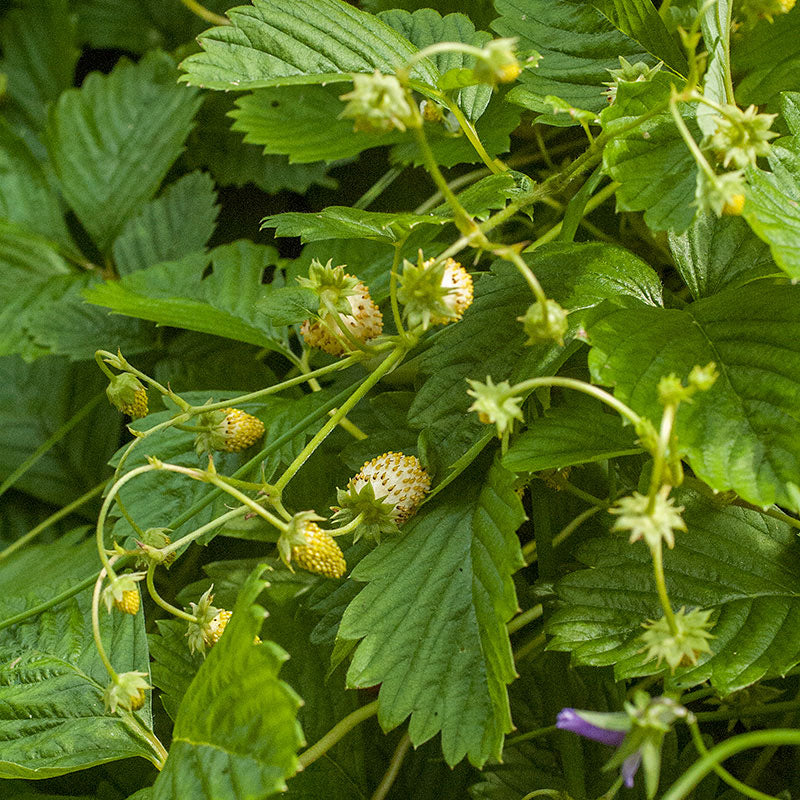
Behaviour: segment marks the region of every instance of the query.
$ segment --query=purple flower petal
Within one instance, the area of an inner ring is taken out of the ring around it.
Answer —
[[[557,716],[556,727],[560,729],[569,731],[598,742],[615,747],[620,745],[626,736],[625,731],[609,730],[587,722],[576,709],[566,708],[561,710]]]
[[[624,760],[621,769],[621,773],[625,786],[629,788],[633,787],[634,783],[634,777],[641,763],[642,759],[641,752],[638,750]]]

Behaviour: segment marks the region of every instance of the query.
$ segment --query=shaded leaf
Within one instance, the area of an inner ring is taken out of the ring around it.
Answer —
[[[662,407],[658,399],[657,380],[673,372],[684,380],[693,366],[715,362],[720,375],[711,389],[694,395],[692,403],[679,406],[675,430],[682,449],[696,474],[718,492],[732,489],[749,502],[765,506],[776,502],[797,508],[797,496],[792,489],[800,474],[800,434],[797,397],[800,380],[800,337],[800,307],[797,287],[760,281],[735,289],[729,289],[679,310],[638,307],[620,308],[606,303],[587,324],[592,350],[588,359],[594,381],[615,387],[616,396],[656,422],[661,418]]]
[[[413,743],[420,744],[441,731],[444,758],[452,767],[466,755],[478,767],[501,752],[503,735],[512,728],[505,686],[515,675],[505,624],[517,608],[511,575],[524,563],[515,531],[524,519],[521,504],[511,488],[512,476],[497,466],[472,473],[472,482],[442,494],[405,527],[403,537],[382,544],[362,561],[353,573],[354,580],[369,581],[346,611],[338,633],[342,640],[364,639],[357,647],[347,674],[348,686],[371,686],[381,683],[378,720],[386,730],[397,726],[410,716],[409,733]]]
[[[195,172],[181,178],[169,186],[161,196],[145,205],[137,215],[129,219],[118,238],[113,242],[113,254],[117,271],[122,275],[166,261],[174,261],[193,252],[202,251],[214,231],[218,209],[213,182],[207,174]]]
[[[679,667],[674,678],[680,686],[692,686],[708,680],[723,695],[765,678],[783,675],[800,661],[800,640],[798,622],[800,603],[796,589],[800,566],[797,538],[788,526],[755,512],[733,507],[721,509],[712,502],[685,490],[676,499],[686,507],[684,517],[689,531],[678,535],[675,548],[664,553],[665,575],[672,605],[714,609],[712,653],[702,655],[697,666]],[[589,540],[577,553],[587,567],[562,578],[556,586],[561,606],[548,623],[552,649],[571,650],[575,664],[614,665],[618,680],[657,672],[654,662],[644,665],[639,636],[643,620],[662,616],[652,577],[651,555],[642,544],[630,545],[624,535],[606,535]]]
[[[199,104],[197,93],[175,85],[175,69],[172,60],[163,53],[152,52],[135,65],[125,60],[120,61],[110,75],[90,74],[79,88],[63,93],[51,111],[48,127],[48,144],[52,161],[61,182],[63,192],[76,214],[99,248],[106,253],[126,221],[153,195],[169,168],[180,153]]]
[[[157,632],[153,632],[148,635],[150,654],[153,660],[151,667],[153,685],[160,690],[160,699],[170,718],[174,721],[177,717],[178,709],[185,694],[203,661],[203,656],[198,652],[191,654],[186,636],[187,626],[185,622],[173,618],[156,620]]]

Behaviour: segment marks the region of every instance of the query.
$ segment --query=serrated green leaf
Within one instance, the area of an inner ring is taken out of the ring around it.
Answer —
[[[481,275],[475,286],[475,301],[458,324],[446,327],[419,360],[420,370],[428,377],[419,389],[409,414],[411,424],[426,431],[449,466],[483,436],[486,430],[474,414],[466,414],[472,399],[466,394],[466,378],[484,381],[489,374],[495,381],[552,374],[570,351],[554,346],[542,345],[530,348],[523,346],[526,336],[518,319],[534,300],[523,279],[511,265],[505,262],[495,262],[492,273]],[[566,308],[579,312],[620,294],[629,294],[648,303],[660,304],[660,283],[650,268],[630,253],[618,247],[595,243],[591,244],[550,244],[524,256],[547,292]],[[581,313],[573,313],[570,319],[571,336],[581,326]]]
[[[16,134],[4,120],[0,119],[0,216],[4,221],[14,223],[60,244],[69,245],[70,239],[64,220],[60,200],[57,193],[50,183],[44,169],[22,138]]]
[[[66,359],[51,357],[26,365],[19,357],[0,357],[0,479],[4,479],[65,423],[105,389],[107,381],[93,363],[70,364]],[[103,402],[87,418],[52,448],[16,482],[16,488],[42,500],[60,506],[66,505],[97,484],[108,472],[105,463],[117,447],[120,420],[118,412]]]
[[[794,136],[781,139],[771,147],[768,159],[772,172],[767,172],[751,166],[747,170],[748,189],[744,215],[754,232],[769,245],[773,257],[778,266],[794,279],[800,278],[800,248],[797,237],[800,232],[800,128],[792,128]],[[786,102],[791,104],[793,96],[786,94]]]
[[[154,753],[137,732],[135,726],[152,727],[149,701],[136,715],[137,723],[130,726],[121,716],[109,714],[103,707],[102,693],[110,679],[93,642],[90,619],[91,591],[87,590],[67,602],[0,632],[0,705],[3,709],[4,746],[0,763],[0,778],[45,778],[136,755],[156,761]],[[55,543],[28,548],[5,562],[0,580],[0,617],[5,618],[27,609],[97,570],[98,561],[94,539],[84,541],[86,529],[73,532]],[[150,672],[143,615],[107,614],[103,608],[100,620],[101,632],[108,655],[117,670]]]
[[[674,678],[681,686],[692,686],[709,680],[724,695],[765,678],[783,675],[800,661],[799,619],[800,603],[796,589],[800,563],[797,538],[789,527],[756,512],[733,507],[722,509],[686,490],[676,498],[686,508],[684,516],[688,531],[677,536],[675,548],[664,553],[664,568],[672,605],[715,610],[711,654],[700,655],[698,666],[679,667]],[[644,664],[639,637],[643,620],[662,616],[653,582],[650,554],[641,544],[631,546],[624,535],[605,535],[591,539],[577,553],[587,567],[561,579],[556,586],[561,606],[548,623],[552,649],[573,651],[573,663],[614,666],[618,679],[656,672],[655,663]]]
[[[235,120],[231,129],[245,134],[244,143],[263,146],[265,154],[288,155],[290,163],[305,163],[350,158],[368,149],[401,141],[411,135],[396,131],[385,133],[358,132],[354,130],[352,120],[339,118],[345,104],[338,98],[345,90],[336,84],[331,87],[316,86],[291,86],[275,89],[261,89],[235,99],[235,109],[229,114]]]
[[[570,399],[569,403],[549,409],[543,416],[528,423],[527,428],[513,443],[503,458],[503,464],[507,469],[517,472],[531,472],[549,469],[560,469],[569,465],[593,462],[641,452],[641,448],[635,444],[636,435],[631,426],[624,427],[619,415],[606,413],[598,402]]]
[[[669,245],[678,270],[695,298],[710,296],[727,287],[735,287],[778,271],[772,260],[768,246],[756,237],[743,219],[735,217],[718,217],[712,213],[699,213],[689,229],[681,235],[669,234]]]
[[[726,70],[730,70],[730,36],[733,4],[732,0],[721,0],[705,9],[701,22],[703,38],[708,54],[708,64],[703,83],[703,93],[705,97],[719,104],[727,103]],[[716,111],[703,103],[699,103],[697,109],[698,126],[704,135],[712,135],[716,129]]]
[[[261,228],[274,227],[276,237],[299,236],[303,243],[329,239],[353,239],[362,238],[392,244],[405,238],[411,230],[421,225],[443,226],[452,220],[448,217],[437,216],[433,214],[421,215],[410,213],[397,213],[365,211],[345,206],[331,206],[321,211],[312,213],[288,212],[267,217],[262,221]]]
[[[498,0],[495,4],[500,16],[491,26],[502,36],[519,38],[518,46],[521,50],[534,49],[543,56],[536,69],[525,70],[520,77],[520,86],[530,92],[533,110],[549,113],[550,108],[542,101],[538,108],[534,99],[552,95],[562,98],[573,106],[599,112],[606,104],[603,83],[609,80],[608,70],[619,68],[619,55],[634,63],[641,60],[652,66],[660,59],[680,72],[685,66],[680,62],[671,63],[672,51],[647,52],[651,38],[666,42],[668,37],[660,22],[653,25],[640,23],[636,32],[648,31],[647,42],[643,43],[628,35],[591,3],[580,0]],[[627,7],[644,6],[642,2],[630,2]],[[618,3],[602,2],[609,7]]]
[[[489,33],[475,30],[473,22],[462,13],[452,13],[444,16],[430,8],[423,8],[412,13],[398,9],[382,12],[379,17],[402,35],[420,50],[438,42],[459,42],[481,48],[492,38]],[[472,72],[475,62],[475,58],[462,52],[452,51],[434,54],[431,58],[442,77],[438,82],[441,89],[465,87],[456,97],[456,101],[470,120],[477,120],[486,108],[492,96],[491,86],[483,85],[477,86],[474,77],[469,83],[447,86],[445,78],[449,73]]]
[[[300,323],[307,319],[315,313],[319,306],[319,295],[311,289],[297,286],[293,287],[289,286],[280,288],[268,294],[259,301],[258,308],[275,326],[290,325]]]
[[[42,282],[54,276],[70,274],[71,270],[51,241],[20,226],[0,220],[0,295],[6,298],[11,297],[13,292],[25,286]]]
[[[431,6],[430,0],[363,0],[362,5],[365,9],[373,13],[402,9],[411,12]],[[496,15],[493,4],[490,0],[472,0],[469,7],[469,17],[474,24],[479,27],[487,28],[490,22]],[[455,12],[463,12],[464,6],[462,0],[437,0],[436,6],[441,15]]]
[[[185,622],[175,619],[156,619],[157,630],[148,635],[148,639],[152,663],[151,668],[153,685],[160,690],[160,699],[170,718],[174,721],[177,717],[178,709],[185,694],[203,661],[203,657],[199,652],[191,653],[186,636],[187,626]]]
[[[506,687],[515,675],[505,624],[517,608],[512,575],[524,562],[515,532],[525,517],[520,502],[511,488],[512,475],[496,465],[472,473],[472,483],[443,493],[405,527],[402,538],[384,543],[364,559],[355,570],[353,579],[369,582],[345,612],[338,634],[344,640],[364,639],[355,650],[347,676],[348,686],[380,686],[378,719],[386,730],[397,726],[410,715],[409,734],[418,745],[441,732],[444,758],[452,766],[467,756],[477,767],[501,755],[503,735],[512,729]]]
[[[619,134],[610,141],[602,153],[605,173],[622,184],[617,191],[617,209],[621,211],[644,211],[645,222],[653,230],[670,230],[679,235],[690,226],[697,210],[694,203],[697,178],[697,167],[669,112],[657,115],[631,130]],[[616,109],[612,108],[600,117],[607,131],[629,123],[634,119],[628,116],[616,116]],[[693,109],[678,105],[693,136],[700,140]],[[647,103],[662,92],[663,81],[648,84],[654,88],[642,98]]]
[[[241,240],[235,243],[216,248],[208,255],[199,254],[134,272],[117,281],[109,282],[87,289],[84,295],[91,303],[109,307],[115,312],[172,326],[221,336],[273,349],[285,350],[285,333],[279,333],[256,308],[259,297],[269,292],[271,287],[262,285],[263,271],[276,263],[277,253],[273,248]],[[210,259],[213,268],[210,275],[203,277]]]
[[[7,96],[17,104],[31,123],[39,129],[45,126],[47,105],[56,99],[61,92],[73,84],[74,70],[79,53],[75,46],[73,21],[66,0],[25,0],[18,7],[14,8],[5,16],[0,27],[0,50],[3,54],[0,64],[0,73],[7,75]]]
[[[165,189],[161,196],[145,205],[138,214],[127,221],[120,235],[113,243],[113,255],[118,273],[122,275],[166,261],[175,261],[188,254],[203,250],[214,231],[218,209],[213,182],[206,173],[194,172],[179,179]]]
[[[205,98],[197,119],[197,123],[189,138],[185,158],[192,167],[206,167],[220,186],[242,186],[251,183],[266,192],[273,193],[286,189],[303,194],[314,184],[333,189],[338,187],[337,181],[327,175],[329,167],[327,163],[320,161],[308,164],[292,164],[287,157],[279,155],[265,155],[260,147],[245,143],[242,136],[231,129],[231,124],[226,115],[233,110],[232,98],[224,93],[208,93]],[[288,113],[285,120],[288,126],[289,118]],[[302,139],[309,131],[304,130]]]
[[[125,223],[155,192],[169,168],[181,152],[200,100],[196,92],[175,85],[175,69],[172,60],[163,53],[152,52],[135,65],[125,60],[120,61],[110,75],[90,74],[79,89],[65,91],[51,110],[48,126],[48,148],[65,196],[83,225],[103,252],[107,252]]]
[[[795,8],[789,13],[775,16],[772,22],[762,20],[737,43],[732,52],[733,68],[739,78],[736,83],[736,101],[743,106],[753,104],[766,107],[767,111],[778,111],[780,93],[786,91],[800,91],[800,8]]]
[[[193,85],[212,89],[239,90],[303,83],[320,83],[350,80],[350,73],[372,73],[375,69],[392,74],[418,50],[403,37],[376,17],[337,0],[255,0],[253,6],[239,6],[226,13],[232,25],[209,29],[198,38],[203,52],[190,56],[180,66],[186,73],[181,79]],[[421,61],[411,75],[434,87],[437,76],[431,62]]]
[[[763,507],[777,502],[795,509],[796,501],[790,487],[800,477],[800,441],[797,399],[800,376],[800,340],[794,333],[800,326],[799,288],[762,281],[734,289],[729,289],[679,310],[637,307],[621,308],[606,304],[587,325],[591,347],[589,362],[594,381],[615,387],[616,396],[656,422],[661,418],[662,407],[657,396],[658,379],[673,372],[684,380],[693,366],[715,362],[720,375],[711,390],[694,395],[691,404],[682,404],[678,411],[675,432],[694,472],[717,491],[735,490],[742,498]]]
[[[286,789],[285,779],[297,770],[296,753],[303,741],[296,719],[300,699],[289,686],[278,678],[278,672],[288,656],[279,646],[269,641],[254,645],[264,612],[255,602],[264,587],[259,567],[243,587],[224,635],[212,649],[186,692],[177,715],[169,757],[153,788],[153,800],[182,800],[188,796],[202,800],[259,800]]]

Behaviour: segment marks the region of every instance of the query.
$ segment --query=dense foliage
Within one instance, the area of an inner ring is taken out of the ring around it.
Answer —
[[[797,797],[800,790],[800,543],[800,47],[800,7],[791,0],[438,0],[259,0],[233,8],[215,0],[13,0],[0,16],[0,795],[24,800],[254,800],[285,792],[291,798],[528,799]]]

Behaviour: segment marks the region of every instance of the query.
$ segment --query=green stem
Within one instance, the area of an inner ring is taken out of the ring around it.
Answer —
[[[513,657],[515,662],[518,662],[522,660],[532,653],[537,653],[541,650],[543,650],[546,643],[546,635],[542,632],[528,641],[513,652]]]
[[[28,543],[52,525],[71,513],[77,508],[101,493],[108,480],[104,480],[71,503],[65,506],[40,523],[0,552],[0,562],[6,559],[16,551]]]
[[[726,711],[722,710],[710,712],[696,712],[695,716],[699,722],[706,722],[735,719],[739,719],[760,716],[765,716],[800,710],[800,700],[792,700],[772,703],[759,706],[754,706]]]
[[[105,396],[105,392],[101,392],[85,404],[80,410],[64,423],[50,436],[0,484],[0,497],[23,475],[56,444],[66,436],[74,427],[91,413]]]
[[[678,635],[679,631],[675,617],[669,598],[667,590],[663,564],[663,547],[662,542],[660,539],[657,544],[651,548],[654,577],[660,602],[671,633],[674,637]]]
[[[554,376],[547,376],[528,379],[515,385],[513,389],[515,394],[525,393],[537,388],[550,387],[559,387],[573,389],[584,393],[601,401],[626,418],[636,426],[641,424],[642,418],[628,406],[607,392],[591,384],[576,379]]]
[[[363,512],[357,515],[354,519],[342,527],[329,530],[328,533],[333,537],[345,535],[350,533],[356,529],[363,521],[364,516]]]
[[[553,548],[557,547],[561,544],[585,521],[595,514],[602,510],[605,506],[595,505],[585,510],[569,523],[557,534],[553,538]]]
[[[679,95],[674,93],[670,98],[669,105],[670,112],[681,136],[692,154],[698,166],[710,181],[716,181],[716,174],[709,164],[686,125],[677,107],[677,99]]]
[[[118,557],[114,555],[108,564],[108,568],[104,567],[100,572],[95,582],[92,598],[91,611],[92,630],[94,642],[99,655],[110,677],[115,683],[119,683],[119,677],[112,665],[107,655],[102,642],[99,623],[99,603],[100,593],[104,579],[112,564],[117,561]]]
[[[137,735],[147,743],[153,750],[155,757],[149,759],[160,772],[164,768],[168,755],[167,750],[153,732],[144,726],[135,714],[131,712],[128,712],[122,716],[123,722]]]
[[[181,0],[184,6],[201,18],[214,25],[221,26],[226,26],[231,24],[229,19],[213,12],[203,6],[196,0]]]
[[[753,800],[777,800],[774,796],[766,794],[755,789],[740,781],[726,770],[716,760],[711,760],[711,768],[721,779],[735,790],[748,797],[753,798]],[[693,741],[698,752],[701,757],[706,758],[709,756],[709,751],[703,741],[702,736],[697,723],[695,720],[689,719],[687,723],[689,727]]]
[[[403,167],[396,167],[391,168],[382,176],[353,204],[353,208],[361,210],[365,209],[403,173]]]
[[[178,608],[162,598],[156,589],[154,581],[155,564],[151,564],[148,568],[146,578],[146,583],[149,594],[155,603],[163,609],[178,618],[188,622],[197,623],[197,618],[193,615],[188,613],[183,610]]]
[[[538,604],[515,617],[507,623],[507,630],[509,635],[514,633],[526,625],[542,617],[543,613],[543,608],[542,604]]]
[[[533,272],[522,257],[516,247],[512,245],[499,246],[489,244],[495,254],[509,261],[515,265],[517,269],[528,284],[536,300],[544,306],[547,301],[547,297],[540,283]]]
[[[406,336],[406,332],[403,324],[397,295],[398,285],[398,270],[400,265],[401,251],[406,242],[408,237],[404,237],[401,241],[397,242],[394,246],[395,250],[390,273],[390,301],[394,322],[401,340],[405,340]]]
[[[673,426],[675,419],[677,408],[676,404],[669,404],[664,409],[661,422],[658,441],[655,454],[653,456],[653,463],[648,492],[648,502],[646,513],[652,515],[655,507],[658,494],[662,489],[663,472]]]
[[[407,731],[401,738],[393,754],[388,767],[379,785],[373,794],[370,800],[384,800],[388,794],[398,775],[403,762],[411,745],[411,740]]]
[[[404,357],[404,349],[398,348],[388,355],[384,360],[350,396],[337,410],[337,411],[308,443],[288,467],[274,485],[278,493],[282,491],[291,479],[310,456],[338,424],[339,419],[343,418],[370,390],[387,373]]]
[[[135,437],[130,443],[120,458],[117,464],[114,475],[114,480],[118,479],[122,473],[124,466],[132,452],[139,443],[151,435],[159,431],[170,427],[179,425],[185,420],[189,419],[191,415],[184,412],[155,425],[144,431],[136,432]]]
[[[504,749],[510,747],[538,738],[548,735],[557,731],[556,725],[552,725],[543,727],[518,735],[507,740],[504,745]]]
[[[218,517],[177,540],[162,548],[161,552],[164,556],[176,551],[210,531],[225,524],[227,521],[246,514],[248,509],[244,506],[240,506]]]
[[[96,529],[96,537],[98,553],[102,563],[108,574],[110,581],[116,580],[116,574],[106,553],[104,534],[105,521],[112,502],[119,491],[126,483],[141,474],[156,470],[158,466],[151,464],[147,464],[136,468],[127,473],[116,481],[105,498],[99,514]]]
[[[349,714],[338,723],[316,743],[298,756],[298,763],[303,770],[323,755],[353,729],[362,722],[377,714],[378,710],[378,699],[359,708]]]
[[[492,173],[501,174],[510,168],[498,159],[493,159],[486,150],[478,135],[476,130],[472,123],[467,119],[458,105],[446,94],[442,98],[458,122],[462,130],[483,162]]]

